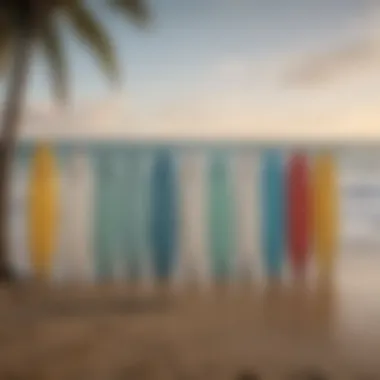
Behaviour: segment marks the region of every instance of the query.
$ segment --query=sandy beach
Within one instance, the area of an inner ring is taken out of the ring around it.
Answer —
[[[284,379],[292,373],[303,368],[318,368],[328,373],[331,379],[355,379],[357,375],[380,372],[375,348],[380,342],[375,331],[380,322],[374,310],[368,311],[363,307],[361,321],[348,312],[353,300],[337,288],[318,288],[307,292],[298,287],[272,287],[264,289],[235,289],[218,287],[208,292],[183,291],[179,295],[162,288],[145,293],[126,286],[108,285],[92,287],[62,287],[30,286],[1,290],[0,317],[0,379],[182,379],[236,379],[239,373],[252,370],[259,372],[263,379]],[[354,297],[363,303],[364,297]]]

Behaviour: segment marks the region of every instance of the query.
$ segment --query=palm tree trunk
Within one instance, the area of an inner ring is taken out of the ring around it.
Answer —
[[[9,187],[11,172],[11,167],[17,139],[21,113],[25,98],[25,90],[29,68],[31,43],[30,35],[31,29],[29,24],[24,22],[20,24],[18,32],[15,36],[13,58],[14,60],[11,67],[7,92],[3,112],[2,128],[0,138],[0,282],[8,281],[13,278],[7,255],[9,254],[8,223]]]

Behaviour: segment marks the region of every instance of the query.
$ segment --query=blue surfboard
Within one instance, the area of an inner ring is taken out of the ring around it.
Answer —
[[[285,231],[284,219],[285,213],[285,195],[284,176],[282,160],[282,156],[279,152],[273,151],[264,152],[262,172],[262,186],[263,208],[262,213],[263,217],[263,221],[262,225],[263,229],[263,234],[262,238],[264,259],[266,270],[269,277],[280,278],[284,264],[285,252]]]
[[[228,155],[217,153],[211,157],[209,172],[209,199],[208,203],[209,207],[209,236],[211,260],[211,265],[214,276],[218,279],[225,280],[229,274],[233,260],[232,255],[234,254],[233,233],[233,207],[231,189],[229,178]]]
[[[175,251],[177,247],[176,235],[177,235],[177,203],[175,170],[173,161],[170,152],[166,150],[161,150],[155,157],[152,170],[152,215],[151,226],[153,253],[153,267],[155,275],[159,279],[166,279],[171,275],[173,268]]]

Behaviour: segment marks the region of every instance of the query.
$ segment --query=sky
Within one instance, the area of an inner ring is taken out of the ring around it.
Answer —
[[[152,21],[146,29],[139,29],[132,23],[126,24],[124,19],[103,9],[99,0],[92,0],[89,5],[106,26],[116,46],[124,77],[122,89],[113,89],[97,67],[85,47],[78,42],[68,28],[63,29],[70,63],[71,104],[65,109],[56,104],[50,93],[48,71],[40,54],[36,54],[30,77],[27,108],[22,122],[22,137],[77,137],[175,139],[281,139],[336,140],[349,139],[380,140],[380,9],[380,1],[372,0],[151,0]]]

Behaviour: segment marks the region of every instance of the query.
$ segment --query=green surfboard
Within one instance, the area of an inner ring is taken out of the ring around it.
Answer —
[[[210,156],[209,169],[209,244],[211,259],[211,269],[214,275],[217,280],[226,280],[232,268],[234,247],[234,231],[232,186],[227,153],[218,153]]]
[[[103,279],[110,279],[116,276],[118,277],[125,272],[125,254],[123,244],[123,238],[125,234],[122,227],[122,223],[124,211],[123,198],[124,194],[123,161],[122,155],[109,154],[98,156],[97,167],[96,188],[96,273],[98,278]]]

